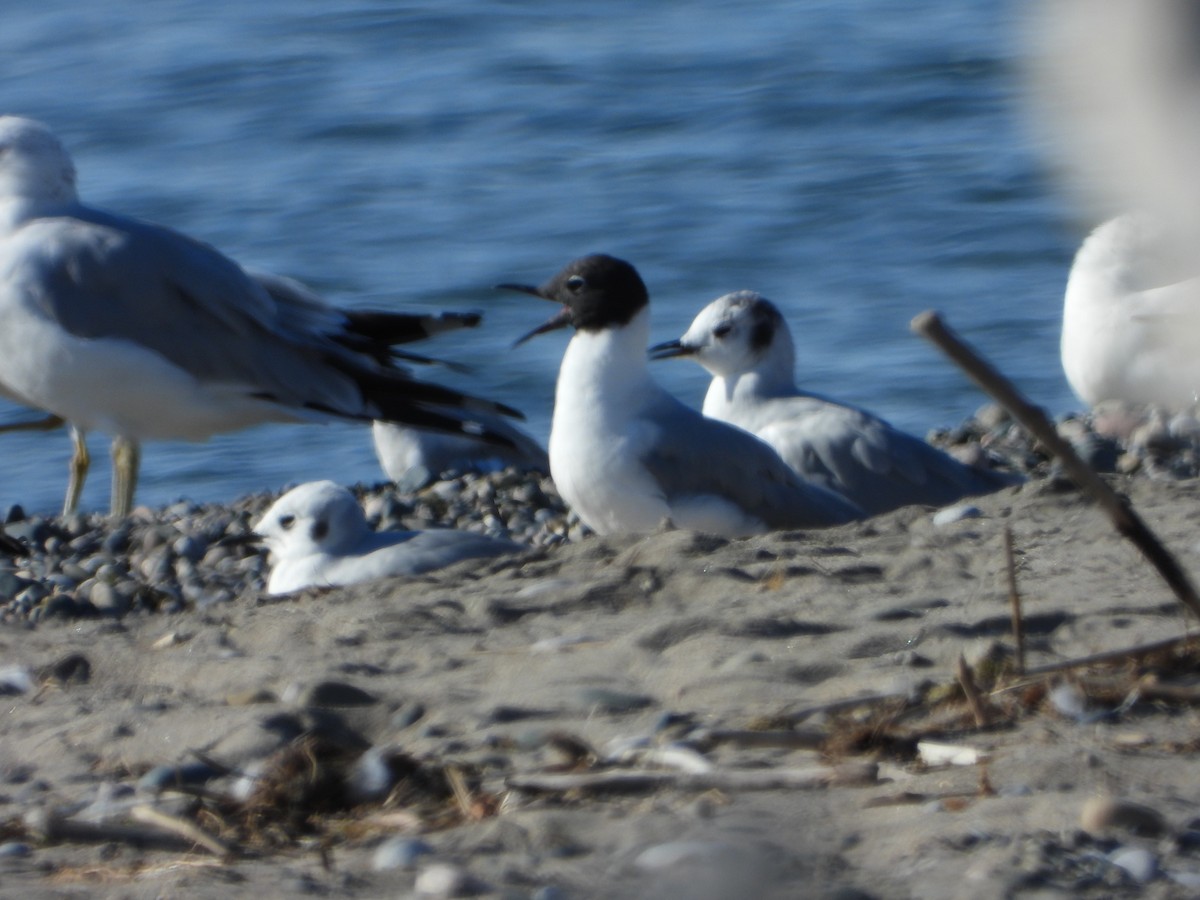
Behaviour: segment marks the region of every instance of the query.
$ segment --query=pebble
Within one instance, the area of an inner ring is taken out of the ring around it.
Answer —
[[[1080,814],[1080,825],[1087,832],[1094,835],[1100,835],[1112,829],[1119,829],[1147,837],[1158,837],[1166,833],[1168,827],[1165,818],[1157,811],[1147,806],[1123,799],[1108,797],[1093,797],[1086,801]]]
[[[1079,722],[1085,721],[1088,717],[1086,696],[1077,685],[1068,682],[1064,682],[1057,685],[1049,692],[1048,699],[1055,710],[1064,716]]]
[[[468,896],[476,891],[476,887],[470,875],[460,867],[445,863],[436,863],[428,866],[419,873],[415,882],[415,890],[418,895],[437,898],[450,898]]]
[[[1135,883],[1142,884],[1150,882],[1159,874],[1157,857],[1149,851],[1142,848],[1123,848],[1116,851],[1109,856],[1109,861],[1126,872]]]
[[[635,859],[633,864],[635,868],[647,872],[659,871],[676,867],[684,863],[694,863],[700,861],[709,861],[729,854],[736,849],[729,843],[717,841],[675,841],[652,846],[641,852]]]
[[[939,527],[944,526],[968,519],[978,518],[982,516],[982,512],[978,507],[968,504],[960,504],[939,510],[932,517],[932,523]]]
[[[414,838],[394,837],[386,840],[378,846],[372,856],[371,866],[376,871],[384,871],[394,869],[412,870],[422,857],[435,851],[427,842]]]
[[[351,797],[356,802],[364,802],[383,799],[391,789],[395,781],[389,760],[389,749],[379,746],[373,746],[359,756],[350,770],[347,787]]]
[[[35,687],[31,672],[22,666],[10,665],[0,669],[0,696],[7,695],[17,695],[27,693]]]

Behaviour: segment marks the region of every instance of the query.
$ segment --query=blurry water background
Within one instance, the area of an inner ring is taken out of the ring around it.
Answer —
[[[564,331],[511,350],[512,340],[553,313],[550,305],[490,289],[501,280],[540,283],[576,255],[605,251],[633,261],[651,289],[654,341],[678,337],[704,303],[732,289],[754,288],[780,303],[796,334],[800,384],[862,405],[917,433],[959,423],[986,400],[955,368],[907,329],[912,315],[933,307],[1053,414],[1077,408],[1061,372],[1057,347],[1065,275],[1083,227],[1051,180],[1019,107],[1021,46],[1014,0],[915,0],[604,2],[589,4],[465,0],[461,3],[285,0],[110,0],[102,4],[45,0],[9,6],[0,35],[3,111],[44,120],[75,156],[83,200],[177,228],[216,246],[244,264],[298,277],[338,304],[406,309],[479,309],[485,326],[416,348],[475,366],[469,375],[429,370],[428,376],[519,406],[539,440],[547,437]],[[382,481],[366,426],[265,426],[199,443],[145,446],[139,502],[218,501],[320,477],[347,483]],[[0,435],[0,502],[50,514],[61,505],[71,442],[61,432]],[[708,377],[692,363],[656,363],[656,375],[681,398],[699,405]],[[108,508],[107,437],[92,435],[93,469],[82,507]],[[0,421],[25,419],[28,413],[4,404]]]

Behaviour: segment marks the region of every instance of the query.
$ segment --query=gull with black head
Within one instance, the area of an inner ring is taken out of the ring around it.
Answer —
[[[649,294],[633,265],[608,255],[594,255],[575,260],[540,288],[517,284],[499,285],[563,305],[562,312],[521,339],[571,325],[575,329],[559,370],[549,445],[551,474],[559,491],[587,526],[601,534],[651,531],[668,522],[676,527],[738,537],[774,529],[831,526],[862,517],[862,511],[853,503],[794,474],[770,447],[747,432],[704,417],[669,394],[650,377],[646,354],[649,330]]]
[[[681,338],[651,347],[651,358],[685,357],[696,361],[714,376],[703,402],[703,415],[742,428],[769,444],[795,472],[846,497],[872,515],[909,505],[944,506],[965,497],[993,492],[1020,480],[1015,475],[969,466],[866,411],[798,388],[794,382],[795,352],[791,331],[776,305],[754,291],[739,291],[721,296],[704,308]]]

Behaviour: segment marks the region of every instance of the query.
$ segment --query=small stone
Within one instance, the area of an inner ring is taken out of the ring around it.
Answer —
[[[1126,800],[1108,797],[1094,797],[1085,802],[1080,818],[1081,827],[1090,834],[1100,835],[1112,829],[1119,829],[1147,837],[1158,837],[1167,832],[1167,824],[1165,818],[1157,811],[1149,807]]]
[[[456,866],[444,863],[436,863],[428,866],[420,872],[415,881],[415,890],[418,895],[439,898],[450,898],[467,896],[475,892],[473,881],[467,872]]]
[[[132,605],[132,598],[126,593],[118,590],[115,585],[105,581],[96,580],[92,582],[90,589],[87,593],[87,597],[94,607],[101,612],[119,616],[128,612]]]
[[[1080,722],[1088,718],[1087,707],[1087,697],[1078,686],[1069,682],[1064,682],[1057,685],[1049,692],[1048,699],[1055,710],[1065,717]]]
[[[17,665],[0,668],[0,696],[9,695],[17,695],[27,693],[35,687],[31,672],[24,667]]]
[[[656,845],[641,852],[635,859],[633,864],[635,868],[647,872],[671,869],[681,864],[709,860],[734,851],[733,845],[718,841],[675,841]]]
[[[372,868],[376,871],[384,871],[398,868],[407,870],[414,869],[421,857],[434,852],[434,848],[422,840],[413,838],[393,837],[380,844],[372,856]]]
[[[1110,863],[1124,870],[1137,884],[1144,884],[1153,880],[1159,872],[1157,859],[1153,853],[1142,848],[1123,848],[1114,852],[1109,858]]]
[[[425,706],[418,701],[406,703],[394,712],[391,718],[391,726],[398,730],[406,728],[418,721],[425,715]]]
[[[932,523],[936,526],[941,527],[967,519],[979,518],[984,514],[978,507],[968,504],[960,504],[939,510],[932,517]]]

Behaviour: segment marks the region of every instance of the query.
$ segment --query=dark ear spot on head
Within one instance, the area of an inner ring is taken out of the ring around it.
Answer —
[[[313,525],[311,529],[311,536],[314,541],[319,541],[325,537],[328,533],[329,529],[328,523],[323,520],[318,520]]]
[[[773,338],[774,329],[770,321],[763,320],[756,322],[751,332],[750,341],[750,346],[754,351],[759,352],[766,349],[770,344]]]

